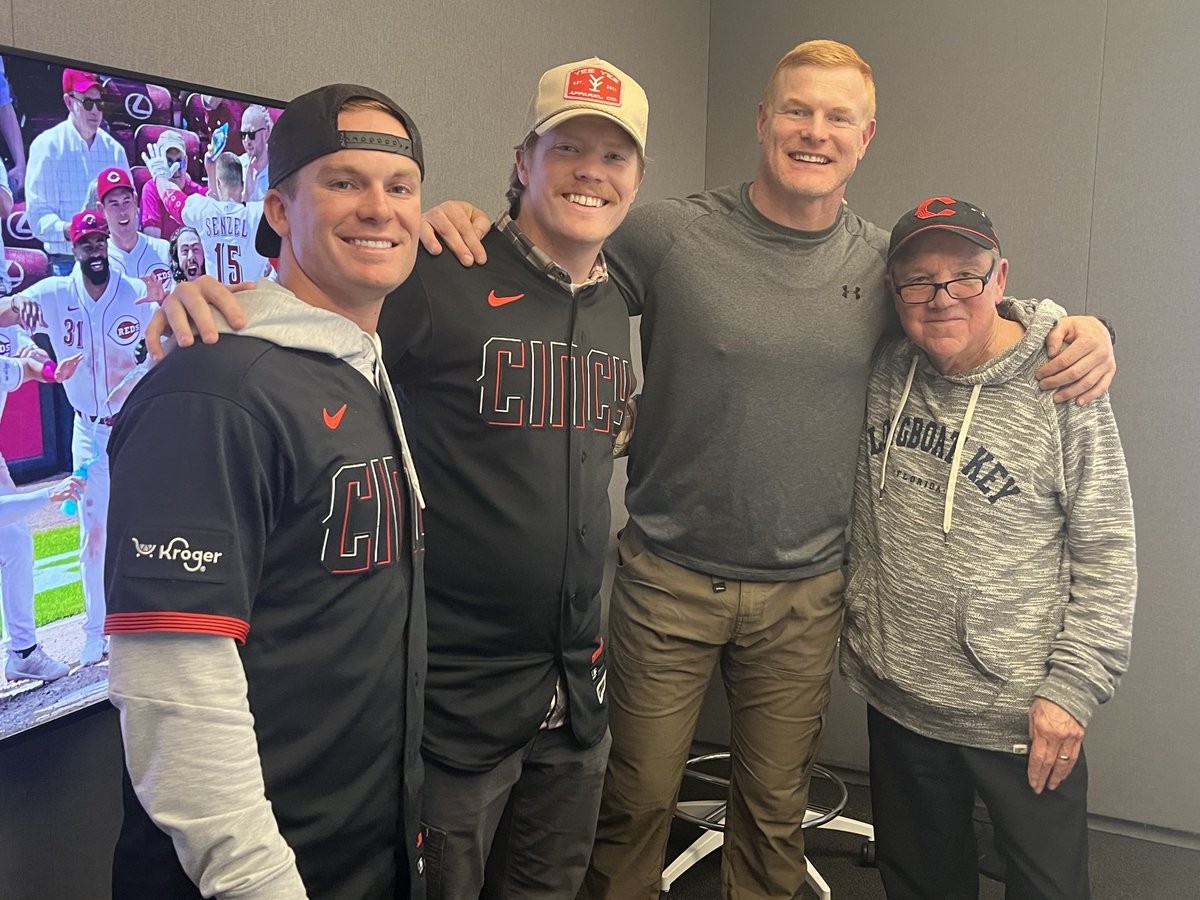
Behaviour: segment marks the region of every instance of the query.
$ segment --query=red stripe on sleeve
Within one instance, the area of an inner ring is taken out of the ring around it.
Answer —
[[[598,660],[603,652],[604,646],[604,639],[601,637],[597,648],[594,652],[591,658],[592,663],[595,664]]]
[[[104,633],[109,634],[126,634],[168,632],[196,633],[230,637],[244,644],[250,628],[249,623],[233,617],[207,614],[156,611],[156,612],[115,613],[106,615]]]

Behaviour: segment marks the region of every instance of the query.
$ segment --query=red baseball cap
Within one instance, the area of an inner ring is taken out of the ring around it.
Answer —
[[[97,178],[97,199],[100,203],[110,191],[119,188],[126,188],[136,195],[130,174],[121,168],[113,167],[102,171]]]
[[[69,237],[72,244],[91,234],[100,234],[107,237],[109,233],[104,219],[101,214],[95,211],[85,210],[74,215],[71,222]]]
[[[97,74],[70,68],[64,69],[62,82],[64,93],[76,92],[83,93],[93,87],[98,87],[102,84]]]

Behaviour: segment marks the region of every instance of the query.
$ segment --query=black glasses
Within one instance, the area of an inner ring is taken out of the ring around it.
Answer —
[[[266,131],[265,127],[251,130],[243,130],[239,132],[243,141],[253,140],[259,132]]]
[[[926,304],[933,300],[939,289],[944,289],[951,298],[957,300],[966,300],[981,295],[995,271],[996,261],[994,257],[987,273],[981,276],[970,276],[938,283],[928,282],[918,282],[900,285],[894,289],[904,303],[914,305]]]
[[[83,106],[86,111],[91,111],[100,106],[102,102],[100,98],[91,98],[72,93],[71,94],[72,98],[74,99]]]

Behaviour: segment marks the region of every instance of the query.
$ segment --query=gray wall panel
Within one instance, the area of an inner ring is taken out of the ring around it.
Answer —
[[[1149,8],[1130,0],[1068,0],[1054,5],[1021,0],[1001,5],[972,2],[816,4],[765,0],[755,4],[713,3],[706,181],[711,186],[752,177],[758,154],[752,131],[754,107],[775,61],[798,41],[827,36],[853,44],[874,67],[879,89],[879,131],[847,194],[852,206],[885,227],[922,197],[942,192],[974,200],[992,214],[1013,267],[1009,290],[1020,295],[1052,296],[1071,309],[1114,317],[1119,329],[1121,374],[1112,395],[1128,456],[1138,521],[1141,581],[1132,667],[1114,702],[1096,716],[1086,743],[1092,763],[1091,810],[1102,815],[1200,833],[1200,778],[1192,760],[1199,739],[1200,617],[1195,585],[1200,582],[1200,488],[1179,463],[1200,438],[1193,387],[1200,376],[1190,319],[1195,283],[1188,219],[1200,205],[1200,183],[1194,173],[1200,70],[1193,48],[1200,37],[1200,9],[1191,0],[1175,0]],[[866,767],[862,703],[837,684],[824,754],[833,762]]]
[[[1140,590],[1131,669],[1112,708],[1098,717],[1090,738],[1105,803],[1132,819],[1200,833],[1200,771],[1196,764],[1196,747],[1200,745],[1200,552],[1200,482],[1192,475],[1191,450],[1200,445],[1200,421],[1195,389],[1200,380],[1200,360],[1195,345],[1196,254],[1193,221],[1200,204],[1200,182],[1194,169],[1200,130],[1195,114],[1200,102],[1200,61],[1194,50],[1200,38],[1200,6],[1186,0],[1147,5],[1130,0],[1110,0],[1108,15],[1089,272],[1089,305],[1119,322],[1120,376],[1114,399],[1131,474],[1138,529]],[[1122,771],[1124,778],[1106,778],[1104,771]]]

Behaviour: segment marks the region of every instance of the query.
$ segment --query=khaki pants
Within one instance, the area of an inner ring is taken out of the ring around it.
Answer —
[[[800,581],[772,583],[721,580],[678,566],[650,552],[632,525],[622,534],[609,623],[609,694],[612,747],[607,768],[595,845],[580,900],[658,900],[664,853],[681,778],[707,685],[718,663],[732,714],[730,795],[722,863],[722,896],[728,900],[798,897],[805,879],[802,821],[807,802],[810,767],[817,750],[829,697],[829,684],[842,618],[843,575],[836,571]]]

